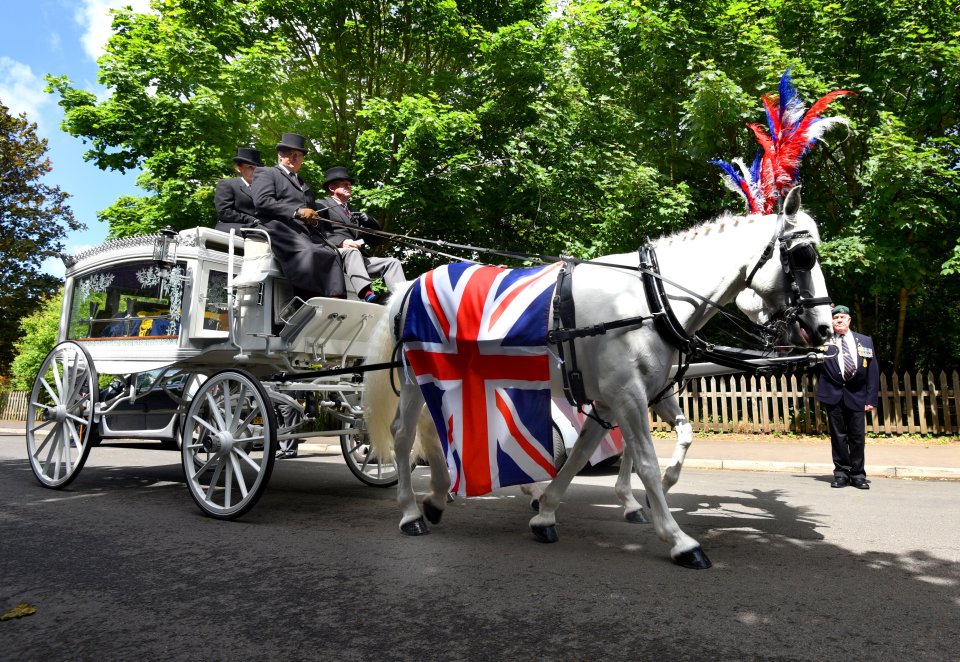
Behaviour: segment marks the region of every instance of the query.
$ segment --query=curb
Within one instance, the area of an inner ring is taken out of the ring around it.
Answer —
[[[754,471],[794,473],[833,476],[833,464],[793,462],[734,460],[688,459],[683,464],[683,469],[724,470],[749,472]],[[960,480],[960,468],[908,466],[872,466],[867,464],[868,476],[873,477],[904,478],[939,479]],[[662,469],[670,465],[670,459],[659,458],[659,463]]]

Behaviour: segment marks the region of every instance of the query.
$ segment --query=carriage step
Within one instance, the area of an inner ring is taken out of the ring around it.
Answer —
[[[298,309],[289,319],[279,334],[283,341],[288,342],[299,334],[315,317],[319,309],[307,302]]]

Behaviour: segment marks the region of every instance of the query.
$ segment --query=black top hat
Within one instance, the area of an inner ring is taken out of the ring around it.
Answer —
[[[299,151],[305,154],[307,153],[305,138],[299,134],[291,133],[284,133],[282,136],[281,141],[277,146],[277,150],[284,149],[291,149]]]
[[[327,170],[325,174],[325,179],[323,183],[324,188],[326,188],[328,184],[341,180],[346,180],[353,184],[354,180],[348,173],[347,169],[342,166],[337,166]]]
[[[260,152],[255,149],[241,147],[237,149],[237,155],[232,159],[235,164],[239,164],[243,163],[263,167]]]

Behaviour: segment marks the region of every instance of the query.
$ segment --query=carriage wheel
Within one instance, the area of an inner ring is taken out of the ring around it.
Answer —
[[[352,423],[348,422],[344,424],[344,428],[354,428],[352,432],[340,436],[342,453],[351,472],[367,485],[378,487],[392,487],[398,483],[398,469],[395,461],[382,462],[373,454],[366,431],[362,430],[358,420]]]
[[[98,435],[93,422],[94,406],[97,396],[98,377],[88,352],[79,344],[70,341],[60,343],[51,350],[42,364],[35,380],[27,410],[26,439],[28,454],[33,472],[38,481],[46,487],[58,489],[67,486],[80,472]]]
[[[272,404],[263,386],[245,370],[231,369],[216,374],[199,386],[189,408],[182,432],[182,464],[190,495],[205,514],[216,519],[233,519],[242,515],[255,505],[265,489],[272,472],[277,444],[276,434],[277,424]]]

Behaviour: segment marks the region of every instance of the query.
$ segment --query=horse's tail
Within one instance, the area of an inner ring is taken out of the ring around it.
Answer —
[[[398,386],[404,378],[399,369],[387,369],[370,371],[365,374],[362,404],[369,438],[374,455],[380,458],[393,459],[393,435],[391,427],[397,408],[399,398],[394,389],[394,384]],[[393,331],[394,320],[404,302],[405,288],[395,293],[388,301],[386,313],[377,324],[370,341],[372,351],[367,358],[367,363],[372,364],[392,361],[396,342]]]

